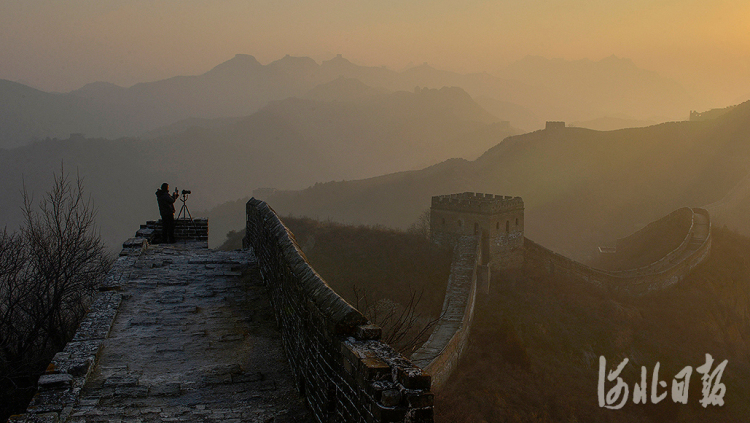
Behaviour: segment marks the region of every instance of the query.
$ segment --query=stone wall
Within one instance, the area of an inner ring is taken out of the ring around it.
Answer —
[[[689,207],[684,207],[674,211],[666,216],[662,218],[650,223],[640,230],[616,241],[616,254],[629,253],[634,250],[642,250],[644,244],[650,241],[655,236],[663,237],[676,227],[684,233],[684,228],[692,226],[692,218],[693,212]],[[689,230],[685,237],[690,235]]]
[[[616,240],[615,247],[599,247],[599,255],[593,267],[612,272],[628,270],[628,267],[648,267],[653,265],[655,260],[670,261],[684,250],[692,236],[693,216],[693,210],[687,207],[683,207],[674,211],[666,216],[650,223],[641,229],[623,238]],[[678,248],[674,248],[674,243],[680,241]],[[665,250],[670,246],[675,249],[669,251]]]
[[[193,219],[175,219],[175,239],[178,241],[208,241],[208,218],[197,218]],[[147,221],[145,225],[141,225],[140,228],[136,233],[136,238],[146,238],[150,244],[157,244],[162,242],[162,220],[160,219],[157,221]]]
[[[464,236],[459,239],[454,248],[452,264],[441,316],[429,338],[411,357],[412,361],[423,368],[432,375],[432,383],[433,389],[438,389],[443,385],[457,365],[460,358],[468,342],[471,325],[473,318],[477,292],[478,264],[481,260],[480,236]]]
[[[246,235],[242,243],[246,247],[252,247],[257,258],[260,271],[269,289],[289,362],[308,405],[319,422],[433,422],[433,395],[430,391],[431,377],[380,340],[380,328],[370,324],[365,317],[330,289],[326,283],[310,266],[291,233],[267,204],[254,198],[247,202]]]
[[[707,211],[703,209],[693,209],[693,223],[684,241],[674,250],[661,259],[647,266],[631,270],[615,272],[609,272],[587,266],[556,253],[528,239],[524,242],[525,258],[529,266],[539,266],[545,269],[549,274],[575,278],[591,283],[613,291],[633,295],[640,295],[670,286],[682,280],[692,269],[703,261],[710,254],[711,244],[710,220]],[[700,242],[696,242],[695,236],[697,219],[702,219],[708,222],[707,236]]]
[[[471,235],[480,235],[480,247],[484,251],[482,264],[488,264],[495,271],[506,269],[520,268],[523,262],[524,204],[520,197],[515,197],[469,192],[438,196],[432,197],[430,213],[430,231],[433,242],[450,247],[456,244],[461,237]]]

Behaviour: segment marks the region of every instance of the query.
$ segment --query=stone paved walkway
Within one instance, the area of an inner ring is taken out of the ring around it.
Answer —
[[[121,284],[123,300],[109,336],[104,342],[97,367],[82,390],[80,400],[68,417],[69,422],[235,421],[252,422],[306,422],[310,419],[295,386],[283,353],[280,335],[276,328],[272,309],[264,287],[253,269],[254,262],[247,252],[221,252],[200,248],[204,243],[152,246],[143,252]]]

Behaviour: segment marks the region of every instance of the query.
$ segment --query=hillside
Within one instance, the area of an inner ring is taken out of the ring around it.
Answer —
[[[47,138],[66,138],[72,133],[97,133],[110,135],[116,133],[119,123],[112,121],[109,116],[100,112],[86,99],[68,95],[44,92],[13,82],[5,80],[0,80],[0,149],[13,148],[27,144],[33,140],[41,140]],[[112,131],[103,129],[112,127]]]
[[[744,421],[750,410],[746,399],[750,392],[748,349],[750,336],[750,269],[746,258],[750,253],[750,240],[724,229],[714,229],[712,255],[682,282],[667,290],[636,298],[615,297],[589,284],[552,277],[531,266],[524,267],[525,275],[514,283],[498,283],[488,297],[479,301],[467,351],[458,368],[436,399],[436,422],[485,422],[522,421],[671,422]],[[700,374],[693,370],[687,405],[675,404],[669,397],[657,405],[632,404],[633,384],[639,380],[641,365],[648,369],[648,393],[655,364],[660,363],[659,378],[670,384],[675,374],[688,365],[694,369],[704,364],[707,352],[715,359],[712,369],[725,359],[729,361],[721,380],[726,386],[723,407],[714,406],[702,407],[698,401],[702,398]],[[609,371],[626,358],[630,359],[621,376],[630,386],[628,403],[621,411],[599,408],[597,396],[599,356],[606,358]]]
[[[569,126],[574,127],[588,128],[589,129],[603,131],[610,131],[628,128],[646,127],[657,124],[657,122],[650,120],[642,120],[619,117],[604,116],[602,117],[585,121],[570,122]]]
[[[721,199],[748,174],[750,153],[750,101],[715,120],[700,122],[674,122],[648,127],[605,132],[576,128],[539,131],[507,138],[474,161],[451,160],[418,171],[402,172],[364,180],[321,184],[299,192],[279,192],[263,197],[279,212],[325,217],[344,222],[404,227],[414,221],[418,214],[429,207],[431,196],[466,191],[491,193],[524,197],[525,204],[527,236],[554,250],[581,260],[589,260],[596,247],[622,237],[679,207],[707,205]]]
[[[161,182],[169,182],[171,186],[194,191],[187,205],[195,212],[230,200],[245,197],[258,188],[300,189],[320,181],[364,178],[388,172],[419,168],[456,156],[474,158],[513,132],[511,127],[492,123],[494,118],[481,108],[463,91],[455,87],[415,92],[400,92],[352,101],[322,101],[294,98],[272,103],[258,112],[244,118],[197,122],[197,126],[184,125],[164,129],[163,135],[148,139],[125,139],[111,140],[77,137],[61,140],[49,140],[10,150],[0,150],[0,177],[5,182],[0,189],[0,202],[8,207],[0,208],[0,221],[14,228],[20,216],[20,190],[24,181],[30,191],[41,192],[62,162],[67,170],[85,177],[85,185],[99,209],[98,221],[108,245],[115,246],[131,235],[133,230],[146,220],[158,217],[154,194]],[[226,232],[210,233],[223,239]]]

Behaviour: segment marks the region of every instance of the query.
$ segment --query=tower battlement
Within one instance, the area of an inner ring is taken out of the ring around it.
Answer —
[[[433,196],[430,215],[430,229],[433,242],[447,246],[456,245],[460,238],[466,236],[479,236],[482,250],[482,265],[488,265],[495,270],[514,268],[519,268],[523,259],[522,254],[524,223],[524,204],[521,197],[517,197],[468,192],[456,194]]]
[[[523,210],[524,204],[521,197],[516,197],[488,194],[469,192],[464,193],[435,196],[432,197],[431,208],[437,210],[487,214],[494,214],[517,210]]]

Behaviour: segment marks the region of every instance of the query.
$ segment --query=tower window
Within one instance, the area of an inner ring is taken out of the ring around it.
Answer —
[[[506,221],[506,233],[509,233],[510,229],[510,222],[508,221]]]
[[[499,230],[500,226],[500,222],[498,222],[500,221],[496,222],[496,230]]]
[[[515,225],[518,226],[519,224],[519,220],[517,217],[515,220]]]

